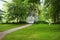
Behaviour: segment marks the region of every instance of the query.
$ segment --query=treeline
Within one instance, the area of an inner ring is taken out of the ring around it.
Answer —
[[[2,13],[0,16],[0,22],[1,20],[8,23],[11,22],[17,22],[15,23],[25,22],[28,15],[33,11],[35,15],[37,15],[39,17],[39,21],[42,21],[50,23],[60,23],[60,1],[58,0],[43,0],[44,1],[44,5],[42,6],[41,7],[41,2],[40,1],[42,0],[12,0],[14,1],[11,3],[6,2],[4,7],[5,13]]]
[[[39,0],[35,1],[37,0],[13,0],[13,2],[11,3],[6,2],[5,5],[4,9],[5,7],[4,11],[5,9],[6,14],[5,12],[4,15],[2,16],[4,16],[2,20],[6,20],[4,21],[8,23],[10,22],[14,22],[18,23],[21,22],[26,21],[27,16],[33,11],[35,15],[40,13],[37,13],[40,11],[38,7],[39,4],[40,6]],[[38,11],[37,12],[37,10],[38,10]]]

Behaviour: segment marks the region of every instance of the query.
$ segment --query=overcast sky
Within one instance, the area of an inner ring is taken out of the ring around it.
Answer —
[[[0,9],[4,8],[3,7],[4,2],[0,1]]]
[[[0,0],[0,9],[4,8],[3,7],[4,2]],[[12,2],[12,0],[6,0],[4,1],[11,2]]]

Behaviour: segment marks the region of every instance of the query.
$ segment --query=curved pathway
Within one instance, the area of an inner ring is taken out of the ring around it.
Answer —
[[[28,24],[26,25],[14,28],[11,29],[3,32],[0,32],[0,40],[2,40],[5,35],[7,35],[7,34],[18,30],[21,29],[31,26],[33,24]]]

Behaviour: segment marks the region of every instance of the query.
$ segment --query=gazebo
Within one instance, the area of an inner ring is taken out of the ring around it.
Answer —
[[[36,16],[32,11],[28,16],[26,20],[27,23],[34,23],[38,21],[38,16]]]

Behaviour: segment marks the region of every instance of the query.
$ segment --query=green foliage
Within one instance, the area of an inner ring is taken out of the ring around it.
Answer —
[[[40,1],[41,0],[29,0],[29,3],[38,3],[39,5]]]
[[[18,0],[20,1],[16,0],[13,0],[13,3],[7,3],[6,5],[7,9],[7,13],[5,14],[6,20],[6,22],[13,21],[13,20],[17,22],[17,23],[23,20],[26,20],[26,18],[28,15],[29,14],[33,11],[35,14],[36,16],[36,14],[40,14],[40,11],[38,7],[39,3],[36,3],[36,1],[36,0],[32,2],[32,0]],[[39,2],[39,0],[37,0],[37,2]],[[29,1],[30,1],[30,2],[29,3]]]
[[[60,8],[59,9],[60,5],[59,0],[45,0],[44,8],[43,6],[42,9],[42,13],[44,17],[44,19],[48,20],[51,19],[51,21],[55,23],[56,22],[60,22],[59,20],[59,16],[60,12],[59,14]]]
[[[4,11],[0,10],[0,22],[2,22],[3,16],[4,14],[2,13],[6,13]]]
[[[26,4],[23,2],[21,2],[21,5],[19,1],[17,2],[16,0],[17,3],[14,2],[15,3],[12,3],[8,4],[8,15],[7,13],[8,20],[6,21],[15,20],[18,22],[24,20],[25,20],[25,19],[27,15],[28,9],[26,8],[28,8],[27,4]],[[18,3],[19,2],[19,5]]]
[[[59,17],[60,13],[60,7],[59,9],[60,5],[60,4],[59,0],[45,0],[45,2],[43,6],[40,5],[40,0],[13,0],[13,3],[8,3],[6,4],[8,8],[7,9],[7,13],[5,14],[7,22],[9,21],[13,21],[11,20],[18,22],[19,22],[23,20],[25,21],[27,16],[33,11],[35,15],[39,16],[40,18],[39,17],[40,20],[38,21],[44,21],[49,20],[47,21],[51,20],[51,22],[60,22],[60,17],[59,19],[60,15]]]

